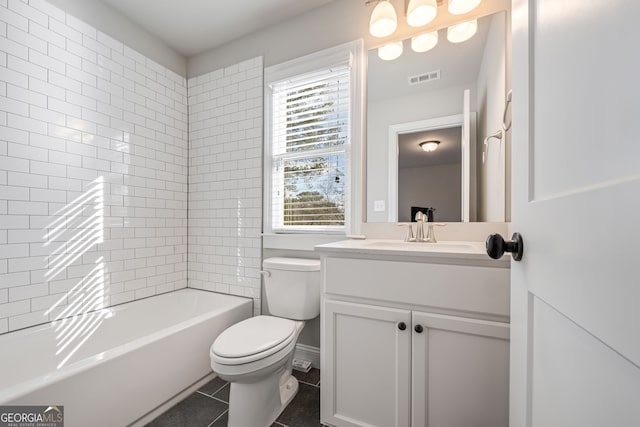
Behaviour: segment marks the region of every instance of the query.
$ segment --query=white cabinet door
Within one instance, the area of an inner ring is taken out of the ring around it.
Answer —
[[[412,427],[507,427],[509,414],[508,403],[509,365],[509,324],[443,315],[413,312],[412,331]]]
[[[411,317],[409,311],[343,302],[325,301],[322,337],[323,355],[321,378],[322,422],[338,426],[352,426],[409,427],[410,397],[410,361]]]
[[[524,255],[521,262],[512,262],[512,342],[511,427],[607,427],[640,426],[640,282],[639,278],[640,146],[638,142],[638,118],[640,114],[640,56],[638,50],[640,2],[625,0],[513,0],[513,144],[512,229],[524,235]]]

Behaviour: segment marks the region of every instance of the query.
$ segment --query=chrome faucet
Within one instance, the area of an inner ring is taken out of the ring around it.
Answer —
[[[434,226],[447,226],[443,223],[438,223],[428,222],[428,216],[422,212],[418,211],[415,216],[417,223],[416,235],[415,242],[438,243],[435,235]],[[427,222],[428,226],[427,232],[425,236],[424,229],[424,223]]]
[[[418,211],[415,216],[416,223],[416,240],[417,242],[421,242],[425,241],[424,230],[424,226],[423,228],[424,223],[427,219],[427,215],[420,211]]]
[[[397,224],[398,227],[407,227],[407,232],[404,241],[407,242],[414,242],[437,243],[434,230],[434,226],[446,226],[446,223],[438,223],[428,222],[428,216],[422,212],[418,211],[415,216],[416,224],[416,232],[414,238],[412,223],[402,224]],[[425,236],[424,225],[425,222],[429,225]]]
[[[428,228],[426,236],[422,241],[424,242],[431,243],[437,243],[437,240],[435,234],[434,227],[437,226],[446,226],[446,224],[444,223],[435,223],[432,222],[428,223]]]
[[[413,231],[412,225],[413,224],[410,223],[406,224],[397,224],[397,226],[402,227],[407,227],[407,232],[404,239],[405,242],[415,242],[416,240],[414,236]]]

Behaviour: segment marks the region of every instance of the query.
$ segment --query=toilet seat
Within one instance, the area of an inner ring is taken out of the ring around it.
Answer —
[[[237,365],[249,363],[269,357],[286,347],[297,338],[296,322],[291,320],[272,316],[258,316],[244,320],[234,325],[222,332],[214,342],[211,348],[212,359],[219,364],[228,365]]]

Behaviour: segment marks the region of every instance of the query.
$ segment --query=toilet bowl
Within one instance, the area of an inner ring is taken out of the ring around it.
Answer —
[[[221,333],[210,347],[211,369],[222,379],[230,382],[228,427],[255,427],[270,426],[296,394],[298,389],[298,382],[292,374],[292,363],[297,339],[305,324],[304,320],[317,317],[320,307],[319,270],[320,264],[318,260],[291,258],[273,258],[264,260],[265,278],[265,293],[272,315],[254,317],[235,324]]]

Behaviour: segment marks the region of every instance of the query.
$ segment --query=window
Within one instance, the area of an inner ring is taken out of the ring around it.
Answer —
[[[351,186],[353,171],[353,148],[361,146],[353,141],[360,138],[360,133],[355,125],[354,112],[360,112],[353,99],[359,84],[353,63],[353,46],[342,46],[267,69],[266,80],[265,173],[265,232],[345,233],[350,228],[353,209]]]

